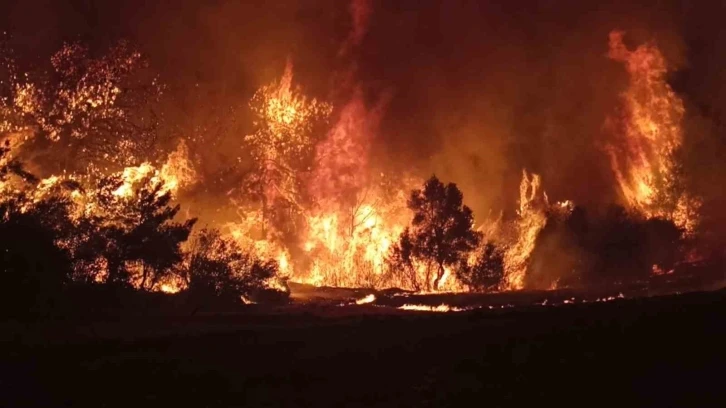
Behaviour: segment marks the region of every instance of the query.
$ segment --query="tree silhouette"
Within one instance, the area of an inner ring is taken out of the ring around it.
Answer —
[[[79,241],[76,250],[78,264],[88,266],[87,276],[97,275],[96,268],[101,258],[108,275],[100,279],[106,283],[128,285],[132,284],[132,278],[137,278],[137,284],[142,289],[151,289],[159,280],[172,272],[174,266],[182,261],[181,244],[187,240],[196,219],[191,219],[180,223],[172,221],[180,210],[180,205],[170,206],[171,194],[162,190],[163,186],[152,178],[147,177],[137,183],[129,195],[120,197],[113,193],[122,184],[119,176],[110,176],[99,181],[97,203],[103,210],[90,216],[78,224]]]
[[[398,247],[395,251],[403,262],[410,265],[415,261],[423,262],[426,266],[426,288],[436,290],[447,266],[463,265],[466,255],[477,246],[481,238],[481,234],[473,230],[473,212],[463,204],[463,195],[454,183],[443,185],[436,176],[432,176],[424,185],[422,189],[412,191],[407,207],[415,213],[410,227],[405,230],[400,239]],[[433,279],[431,279],[431,266],[435,267]]]
[[[21,315],[32,311],[32,309],[49,310],[51,303],[60,297],[63,285],[71,278],[71,265],[68,251],[58,245],[59,241],[67,239],[72,232],[68,201],[58,197],[35,200],[22,193],[9,193],[0,204],[0,308],[4,314]],[[5,183],[10,175],[20,176],[25,182],[38,181],[35,177],[24,170],[22,164],[14,158],[9,158],[10,145],[8,140],[0,148],[0,182]]]
[[[67,250],[57,244],[69,231],[65,228],[69,224],[68,203],[58,198],[35,202],[21,195],[6,200],[0,204],[0,309],[5,313],[13,315],[24,315],[30,312],[49,311],[62,294],[63,286],[71,279],[71,266],[70,255]]]

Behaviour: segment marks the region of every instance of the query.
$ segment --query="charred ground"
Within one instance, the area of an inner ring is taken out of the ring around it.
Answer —
[[[101,323],[73,320],[49,324],[4,324],[2,355],[2,403],[6,406],[147,406],[162,404],[215,406],[467,406],[476,400],[497,406],[543,403],[562,405],[719,406],[725,396],[718,374],[725,366],[723,317],[726,295],[721,291],[715,292],[543,307],[539,305],[443,314],[412,312],[373,306],[297,305],[274,309],[253,306],[234,313],[197,316],[129,317]],[[529,299],[549,296],[539,292]]]

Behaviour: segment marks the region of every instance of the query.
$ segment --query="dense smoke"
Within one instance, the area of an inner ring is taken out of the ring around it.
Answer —
[[[625,74],[617,63],[606,60],[608,32],[616,27],[627,31],[633,44],[653,37],[671,62],[684,66],[687,50],[696,53],[702,76],[681,81],[693,98],[718,107],[717,94],[707,83],[717,83],[718,73],[708,69],[711,56],[723,54],[712,49],[719,41],[709,19],[695,27],[690,17],[720,14],[674,3],[667,7],[572,2],[499,5],[456,2],[400,3],[355,1],[356,19],[349,18],[349,3],[332,1],[240,2],[177,2],[173,8],[161,2],[129,1],[105,5],[82,1],[66,3],[35,1],[8,5],[4,23],[28,58],[39,58],[58,48],[61,41],[80,39],[101,49],[122,36],[138,44],[170,87],[169,95],[174,97],[166,117],[182,134],[217,139],[218,154],[200,152],[223,164],[240,133],[250,124],[244,106],[257,88],[280,76],[288,56],[294,60],[297,79],[312,96],[327,96],[331,91],[331,77],[348,69],[348,61],[342,61],[341,51],[357,53],[357,69],[367,97],[374,100],[383,89],[395,92],[374,147],[383,163],[391,155],[424,174],[434,171],[459,183],[477,213],[513,207],[520,170],[525,167],[542,175],[550,195],[590,204],[613,199],[612,180],[607,161],[596,144],[605,115],[612,109],[619,90],[625,85]],[[222,124],[203,123],[219,109],[229,113]]]
[[[11,35],[10,43],[25,65],[46,58],[66,41],[81,41],[99,54],[120,39],[129,39],[149,60],[149,70],[167,85],[163,97],[153,108],[161,119],[157,149],[171,153],[183,139],[200,180],[181,195],[186,210],[206,223],[235,221],[226,204],[241,193],[243,179],[255,168],[255,155],[243,147],[243,138],[255,132],[255,117],[248,104],[257,90],[280,79],[289,61],[294,67],[294,82],[307,97],[332,103],[331,130],[319,138],[307,183],[328,197],[345,194],[351,203],[369,180],[354,177],[357,167],[373,173],[402,174],[423,178],[432,174],[457,183],[479,223],[502,212],[512,218],[521,200],[518,190],[523,168],[538,175],[551,203],[568,200],[595,213],[605,213],[610,203],[626,204],[607,152],[609,131],[604,124],[616,112],[630,81],[622,62],[608,57],[608,34],[613,30],[625,31],[624,45],[632,50],[645,43],[654,43],[668,64],[668,81],[685,105],[683,147],[679,152],[687,188],[703,200],[703,218],[711,237],[719,240],[726,227],[721,204],[726,199],[718,186],[726,173],[720,158],[726,146],[720,134],[726,101],[721,95],[721,45],[717,10],[676,1],[657,5],[611,2],[596,4],[578,1],[483,4],[476,2],[299,1],[253,2],[215,1],[147,2],[132,0],[109,5],[80,0],[63,4],[39,0],[8,5],[2,23]]]

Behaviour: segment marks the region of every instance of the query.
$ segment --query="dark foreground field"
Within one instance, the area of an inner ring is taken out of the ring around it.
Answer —
[[[4,324],[0,360],[0,405],[9,407],[36,406],[134,407],[139,406],[215,407],[228,406],[360,407],[545,405],[608,406],[726,406],[726,388],[723,384],[726,366],[725,291],[547,307],[525,307],[438,314],[407,312],[372,305],[340,307],[315,305],[293,306],[275,311],[254,307],[242,313],[186,317],[130,318],[100,323],[69,321],[50,324]]]

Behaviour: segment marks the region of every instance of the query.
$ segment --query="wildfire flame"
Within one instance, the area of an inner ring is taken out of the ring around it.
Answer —
[[[135,185],[149,176],[153,185],[159,184],[162,186],[159,192],[161,194],[170,193],[174,195],[181,189],[186,187],[194,183],[196,179],[196,173],[188,157],[188,150],[184,142],[180,142],[176,150],[169,155],[167,160],[159,170],[149,162],[145,162],[138,166],[132,166],[124,168],[121,177],[124,183],[114,191],[113,195],[120,197],[129,197],[133,194]]]
[[[385,202],[383,193],[372,188],[366,195],[365,202],[351,208],[346,212],[336,206],[329,209],[319,209],[307,219],[308,226],[304,250],[312,257],[312,264],[309,272],[306,276],[300,275],[301,281],[312,284],[353,287],[357,286],[376,287],[388,287],[392,282],[386,282],[386,261],[390,248],[398,239],[410,217],[405,206],[405,194],[401,190]]]
[[[374,302],[376,299],[375,295],[374,294],[370,294],[360,299],[357,299],[356,302],[357,305],[369,304]]]
[[[422,292],[422,288],[400,278],[389,269],[388,257],[412,216],[406,204],[411,190],[423,184],[419,178],[405,176],[393,183],[391,175],[376,173],[370,155],[387,101],[385,97],[373,104],[367,103],[362,88],[351,87],[348,101],[338,108],[306,95],[293,82],[293,64],[289,60],[280,79],[257,90],[249,105],[257,118],[255,131],[243,138],[256,167],[254,180],[241,189],[243,198],[231,201],[239,217],[223,224],[226,238],[234,239],[247,254],[276,261],[281,274],[267,286],[285,290],[284,279],[307,284],[342,287],[397,288]],[[647,217],[663,217],[692,234],[697,224],[700,202],[682,189],[677,156],[682,145],[684,104],[666,82],[669,66],[658,48],[650,42],[630,51],[623,45],[623,32],[611,32],[608,57],[624,64],[631,82],[622,95],[619,115],[607,121],[614,137],[606,146],[623,201]],[[11,96],[0,108],[34,119],[14,127],[0,121],[0,129],[10,140],[13,149],[25,143],[38,128],[52,141],[59,140],[61,131],[42,116],[57,112],[65,125],[90,112],[100,117],[122,118],[127,114],[118,107],[122,91],[120,73],[109,72],[105,61],[81,79],[76,90],[58,90],[59,107],[43,108],[43,93],[36,84],[14,81]],[[121,185],[114,184],[111,195],[120,201],[133,199],[139,184],[145,180],[176,198],[200,179],[184,139],[163,163],[125,153],[133,163],[114,174],[91,165],[84,174],[57,173],[39,181],[32,191],[32,199],[38,201],[65,185],[78,184],[67,192],[78,215],[105,211],[98,198],[101,192],[88,188],[89,179],[115,175]],[[503,229],[503,218],[481,226],[488,236],[504,247],[504,289],[522,290],[536,240],[551,215],[571,213],[574,204],[568,201],[550,203],[539,176],[523,170],[515,219]],[[435,288],[428,264],[413,264],[414,282],[424,282],[423,290],[454,292],[466,290],[457,279],[456,267],[447,267]],[[369,1],[354,1],[355,28],[344,49],[346,54],[361,42],[371,12]],[[185,283],[171,278],[158,283],[155,289],[171,294],[185,289]],[[430,306],[406,304],[399,309],[443,312],[464,310],[446,305]],[[54,57],[53,66],[62,73],[67,60],[80,50],[70,47]],[[8,195],[16,189],[10,182],[1,182],[0,194]],[[100,72],[110,79],[97,86],[91,79]],[[140,55],[132,52],[125,66],[137,65]],[[358,305],[375,302],[375,295],[355,300]],[[319,130],[315,123],[332,121],[327,131]],[[118,146],[125,152],[131,142],[120,140]],[[669,274],[658,266],[653,265],[653,274]],[[288,217],[283,221],[274,218],[278,212]],[[12,157],[7,155],[0,164],[7,165]],[[107,266],[99,262],[100,277]]]
[[[405,304],[399,307],[400,310],[413,311],[437,312],[440,313],[455,312],[464,311],[468,309],[463,308],[453,307],[446,304],[441,304],[437,306],[433,306],[414,304]]]
[[[535,174],[531,175],[524,169],[520,186],[520,193],[519,208],[517,212],[518,217],[515,225],[516,231],[516,241],[510,245],[505,253],[505,285],[511,289],[522,289],[524,285],[524,279],[530,255],[534,249],[536,239],[547,220],[545,211],[549,205],[546,194],[541,191],[541,180],[539,175]]]
[[[647,217],[660,217],[671,220],[688,233],[694,232],[698,216],[699,201],[685,192],[680,184],[677,156],[683,141],[682,122],[685,110],[682,100],[678,97],[667,82],[668,65],[666,59],[654,43],[646,43],[630,52],[623,43],[624,31],[612,31],[610,36],[608,57],[623,63],[630,77],[629,87],[622,95],[622,110],[619,118],[610,118],[608,125],[616,129],[613,133],[619,138],[607,145],[607,151],[610,156],[612,167],[625,201]]]

